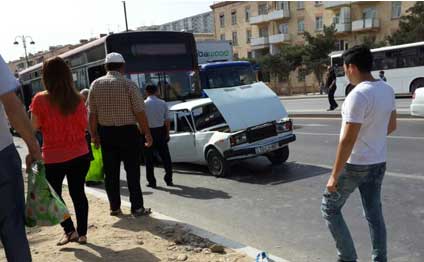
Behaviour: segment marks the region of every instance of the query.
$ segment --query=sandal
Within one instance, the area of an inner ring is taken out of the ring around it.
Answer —
[[[68,244],[70,242],[76,242],[78,239],[78,235],[76,231],[71,231],[73,232],[65,233],[56,245],[61,246]]]
[[[83,245],[87,244],[87,237],[85,236],[80,236],[77,241],[79,244]]]
[[[132,215],[135,217],[150,215],[152,213],[151,208],[142,208],[132,211]]]

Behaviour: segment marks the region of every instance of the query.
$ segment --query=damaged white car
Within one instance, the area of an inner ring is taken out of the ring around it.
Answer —
[[[279,164],[285,162],[289,156],[288,144],[296,140],[295,136],[292,131],[292,123],[286,111],[279,98],[264,84],[260,82],[255,84],[236,87],[204,90],[209,98],[200,99],[175,105],[169,108],[173,119],[172,123],[169,146],[171,157],[173,162],[193,163],[207,165],[211,174],[218,176],[225,176],[229,170],[229,165],[231,161],[265,155],[274,164]]]

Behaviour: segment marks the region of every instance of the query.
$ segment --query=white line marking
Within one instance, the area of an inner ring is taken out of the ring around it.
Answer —
[[[386,175],[394,177],[403,178],[415,179],[424,181],[424,176],[419,174],[404,174],[392,172],[387,172],[386,170]],[[319,164],[313,163],[309,163],[294,161],[298,164],[305,165],[311,165],[327,169],[332,169],[333,167],[329,165]]]
[[[336,133],[318,133],[300,132],[295,132],[296,135],[303,135],[320,136],[340,136],[340,134]],[[388,136],[389,139],[398,139],[415,140],[424,140],[424,137],[420,137],[402,136]]]
[[[301,127],[325,127],[330,125],[327,124],[312,124],[314,123],[310,124],[298,124],[294,123],[294,126]]]

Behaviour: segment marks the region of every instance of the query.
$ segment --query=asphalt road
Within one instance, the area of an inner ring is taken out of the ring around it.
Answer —
[[[291,145],[291,155],[287,164],[272,167],[265,158],[247,160],[234,164],[230,177],[218,179],[209,175],[205,167],[190,165],[176,165],[174,179],[176,187],[165,187],[161,179],[164,173],[160,167],[155,170],[159,187],[156,191],[145,187],[144,167],[142,167],[142,181],[146,207],[151,207],[156,211],[205,229],[228,238],[269,252],[294,262],[303,261],[336,261],[336,253],[334,245],[320,213],[320,205],[322,192],[330,171],[337,145],[340,120],[334,119],[294,119],[298,140]],[[400,120],[398,130],[389,140],[388,172],[385,178],[383,188],[383,202],[388,232],[389,261],[406,262],[424,262],[424,202],[424,168],[422,161],[424,146],[424,120]],[[359,194],[355,192],[344,209],[344,214],[352,232],[361,261],[369,261],[371,253],[368,226],[363,217]],[[122,195],[128,195],[125,179],[125,173],[122,168]]]

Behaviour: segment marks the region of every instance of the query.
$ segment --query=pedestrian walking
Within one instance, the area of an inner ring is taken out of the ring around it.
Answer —
[[[336,83],[336,76],[335,72],[334,67],[330,66],[328,66],[327,71],[326,88],[328,91],[328,98],[330,106],[330,108],[326,111],[331,111],[335,110],[338,106],[337,102],[335,101],[334,96],[335,93],[337,88]]]
[[[97,145],[101,144],[105,175],[105,185],[110,205],[111,215],[116,216],[122,214],[121,208],[120,185],[120,165],[122,160],[126,173],[131,205],[131,213],[135,216],[145,215],[151,213],[150,209],[144,207],[143,198],[140,183],[140,171],[139,160],[141,152],[139,143],[140,139],[140,133],[139,128],[141,129],[146,141],[145,146],[149,148],[152,144],[152,140],[148,126],[147,119],[144,110],[144,102],[142,94],[136,84],[122,75],[125,73],[125,61],[121,54],[115,53],[111,53],[106,56],[105,61],[107,74],[93,82],[90,89],[89,100],[89,114],[90,130],[93,142]]]
[[[372,261],[387,262],[386,229],[382,211],[381,196],[382,183],[386,168],[387,135],[392,133],[396,128],[396,120],[395,97],[393,89],[384,82],[373,78],[371,74],[373,57],[368,47],[362,46],[356,46],[344,52],[343,56],[345,73],[351,83],[355,86],[343,104],[342,115],[342,124],[336,158],[332,172],[327,184],[323,198],[321,208],[323,216],[336,243],[339,261],[357,261],[357,256],[351,235],[342,215],[341,210],[352,192],[358,187],[361,195],[363,207],[369,226],[372,243]]]
[[[169,152],[168,143],[170,139],[169,133],[170,129],[170,119],[168,107],[165,101],[161,100],[159,97],[159,91],[157,86],[153,85],[147,85],[145,89],[148,97],[145,101],[145,107],[149,128],[153,138],[153,145],[149,148],[145,148],[144,153],[145,158],[146,174],[149,187],[156,188],[157,186],[156,180],[154,174],[154,153],[157,152],[161,158],[165,169],[165,175],[164,179],[167,186],[173,186],[172,167],[171,157]]]
[[[85,132],[88,126],[87,111],[83,99],[74,86],[70,69],[62,58],[57,57],[44,61],[42,69],[42,82],[46,90],[35,95],[30,108],[32,115],[32,123],[34,128],[41,131],[43,138],[42,154],[45,165],[46,177],[49,183],[62,199],[62,191],[63,181],[66,176],[71,199],[74,205],[77,222],[77,230],[71,218],[61,223],[65,233],[56,245],[64,245],[70,242],[78,242],[84,245],[87,241],[88,203],[84,189],[85,179],[90,163],[90,157],[85,136]]]
[[[385,72],[384,71],[380,71],[379,74],[379,78],[383,81],[387,82],[387,80],[385,76]]]
[[[22,171],[21,160],[13,142],[13,138],[10,132],[7,119],[20,136],[25,142],[28,148],[29,154],[26,159],[27,168],[31,168],[32,162],[42,160],[41,151],[26,113],[23,105],[15,93],[18,83],[0,54],[0,200],[0,238],[5,251],[8,262],[26,262],[31,261],[31,255],[25,229],[25,214],[24,185]]]

